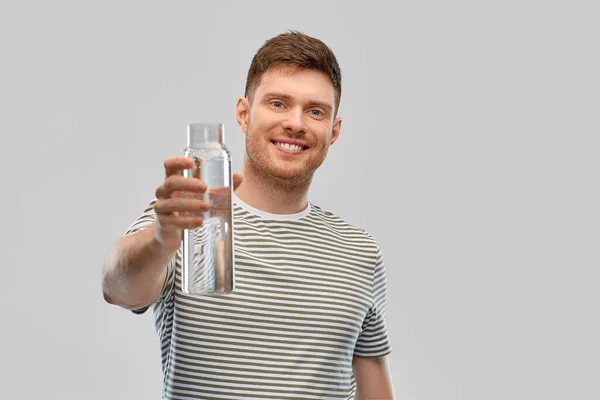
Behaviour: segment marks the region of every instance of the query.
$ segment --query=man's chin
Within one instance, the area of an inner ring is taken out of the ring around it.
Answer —
[[[280,186],[289,187],[295,187],[309,183],[312,179],[313,174],[303,170],[301,171],[279,170],[271,171],[270,177],[273,181],[277,182]]]

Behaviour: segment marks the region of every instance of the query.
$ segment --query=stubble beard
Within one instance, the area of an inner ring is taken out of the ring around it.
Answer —
[[[271,143],[263,138],[261,134],[249,126],[246,141],[246,154],[245,154],[248,171],[270,186],[287,191],[297,191],[308,190],[316,170],[322,163],[327,150],[326,147],[320,151],[320,157],[302,162],[301,166],[292,170],[285,170],[276,165],[271,159],[269,155],[269,147]],[[315,151],[312,147],[310,151]]]

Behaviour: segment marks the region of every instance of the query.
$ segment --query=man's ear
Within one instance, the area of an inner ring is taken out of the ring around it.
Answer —
[[[246,97],[241,97],[237,99],[236,108],[236,117],[237,123],[241,130],[246,134],[248,129],[250,108],[249,101]]]
[[[342,120],[340,117],[336,117],[333,123],[332,133],[330,139],[329,145],[333,145],[337,140],[339,137],[341,128]]]

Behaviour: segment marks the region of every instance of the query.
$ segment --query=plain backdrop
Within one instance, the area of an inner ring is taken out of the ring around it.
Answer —
[[[389,278],[388,325],[393,347],[390,362],[397,398],[403,400],[596,400],[600,398],[599,292],[600,274],[600,30],[598,1],[473,1],[365,2],[333,1],[270,2],[238,1],[3,2],[0,8],[1,255],[0,298],[0,399],[158,399],[162,390],[159,350],[151,313],[140,316],[103,303],[99,276],[109,249],[145,207],[163,178],[162,160],[182,153],[188,123],[208,121],[223,122],[236,171],[241,165],[245,140],[234,119],[235,102],[242,93],[251,58],[266,39],[292,28],[324,40],[336,53],[343,73],[342,134],[315,178],[309,199],[373,234],[383,249]]]

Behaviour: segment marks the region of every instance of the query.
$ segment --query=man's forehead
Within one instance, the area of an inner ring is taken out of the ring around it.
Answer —
[[[279,93],[294,97],[306,97],[316,101],[329,102],[335,102],[335,91],[333,85],[327,75],[321,71],[317,70],[294,67],[279,67],[270,69],[263,74],[256,89],[257,95],[261,97],[270,93]]]

